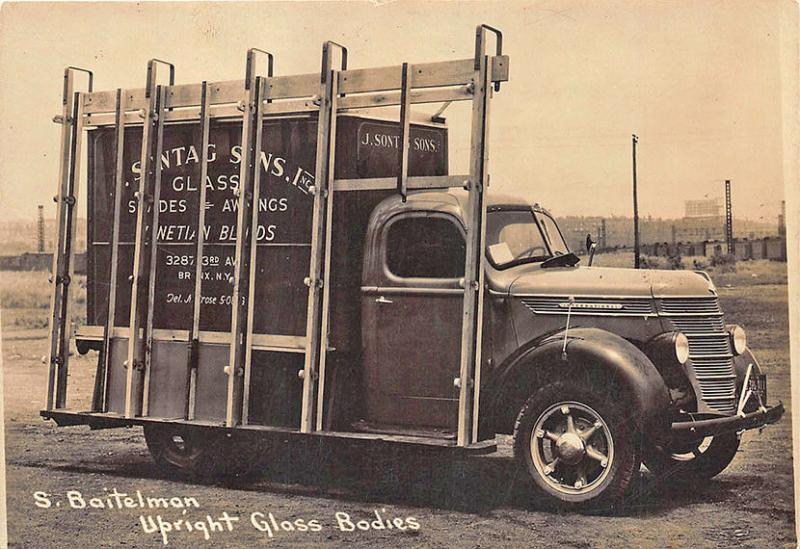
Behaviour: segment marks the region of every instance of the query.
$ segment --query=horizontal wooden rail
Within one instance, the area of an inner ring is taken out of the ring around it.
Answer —
[[[253,334],[253,349],[261,351],[271,351],[304,353],[305,349],[305,338],[301,336],[295,336],[275,334]],[[154,329],[152,340],[162,342],[188,342],[189,330]],[[103,326],[87,325],[79,327],[75,332],[75,337],[82,340],[95,341],[103,341]],[[198,340],[202,343],[226,345],[230,343],[231,336],[229,332],[210,331],[200,331]],[[129,327],[115,327],[111,336],[116,339],[127,339],[129,334]]]
[[[353,191],[376,190],[387,190],[396,189],[397,181],[397,177],[379,178],[343,179],[334,180],[333,191]],[[469,175],[450,175],[446,176],[416,176],[407,178],[408,184],[408,190],[432,189],[445,188],[464,187],[469,178]]]
[[[400,105],[400,92],[377,93],[347,96],[340,99],[338,112],[361,109]],[[472,100],[472,95],[467,85],[454,88],[448,88],[412,91],[410,100],[411,104],[426,104]],[[265,104],[263,110],[266,116],[273,116],[299,114],[317,111],[319,106],[311,99],[304,99]],[[169,123],[195,121],[199,119],[199,108],[180,108],[182,109],[164,112],[165,122]],[[241,117],[241,112],[236,105],[225,104],[210,107],[209,114],[212,119],[237,119]],[[115,113],[86,114],[86,126],[109,126],[115,124]],[[141,125],[142,120],[138,111],[124,113],[125,126]]]
[[[388,67],[339,71],[339,93],[346,95],[341,100],[347,99],[346,94],[372,93],[399,90],[401,86],[401,65]],[[470,84],[474,74],[473,59],[461,60],[414,65],[414,89],[464,86]],[[274,76],[266,79],[266,98],[271,101],[313,97],[319,92],[319,73],[288,76]],[[235,105],[243,99],[245,91],[244,80],[209,82],[208,89],[211,108],[221,105]],[[199,107],[201,99],[201,83],[167,86],[166,109],[177,109],[188,107]],[[102,113],[114,115],[116,102],[116,89],[84,94],[84,112],[90,116]],[[507,56],[496,56],[491,58],[492,71],[491,78],[493,82],[504,82],[508,80],[509,60]],[[145,89],[129,89],[123,91],[127,109],[137,111],[146,107]],[[292,102],[294,109],[305,102]],[[192,109],[192,119],[199,115]],[[343,108],[354,108],[343,103]],[[173,113],[169,112],[167,118],[171,118]]]

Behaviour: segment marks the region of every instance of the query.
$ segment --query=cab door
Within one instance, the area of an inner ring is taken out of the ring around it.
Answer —
[[[437,212],[415,212],[400,213],[386,222],[378,236],[377,257],[373,265],[379,273],[371,279],[373,285],[362,287],[362,323],[366,396],[365,419],[370,428],[454,431],[457,423],[458,392],[454,385],[454,378],[458,377],[460,362],[463,292],[458,280],[463,276],[465,257],[465,237],[463,228],[454,216]]]

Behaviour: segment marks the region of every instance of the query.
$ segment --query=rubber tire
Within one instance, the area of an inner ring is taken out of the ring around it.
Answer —
[[[557,381],[540,388],[531,395],[518,413],[514,428],[513,443],[515,460],[522,470],[535,499],[550,507],[567,510],[608,510],[622,501],[634,474],[638,471],[641,462],[636,442],[638,438],[635,432],[627,428],[634,423],[627,420],[621,399],[607,396],[604,391],[599,391],[574,382]],[[585,494],[565,494],[558,492],[541,479],[530,454],[530,442],[533,427],[538,419],[551,405],[564,401],[574,401],[587,405],[597,412],[607,424],[614,442],[614,455],[609,474],[603,481],[599,489]]]
[[[156,425],[144,425],[144,434],[148,449],[154,461],[161,469],[169,474],[185,475],[192,474],[203,477],[222,476],[226,477],[243,475],[249,472],[247,465],[251,460],[236,457],[235,445],[226,444],[225,437],[214,433],[209,433],[196,430]],[[184,448],[179,448],[172,438],[180,435],[184,442]]]
[[[722,472],[732,461],[736,455],[740,444],[740,439],[734,432],[713,437],[709,447],[699,456],[689,461],[680,461],[673,458],[664,451],[660,451],[651,447],[647,448],[643,456],[643,460],[646,467],[657,476],[681,481],[704,480],[710,479]]]

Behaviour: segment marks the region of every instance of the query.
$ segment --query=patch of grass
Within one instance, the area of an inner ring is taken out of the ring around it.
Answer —
[[[788,284],[787,263],[765,260],[735,261],[735,263],[719,262],[715,265],[708,258],[701,256],[686,256],[681,258],[681,263],[685,269],[694,270],[703,270],[709,273],[717,286],[744,286]],[[634,253],[626,252],[596,254],[593,266],[624,268],[633,268],[634,262]],[[668,258],[645,257],[650,268],[675,268],[676,265],[670,265]]]
[[[622,251],[620,252],[598,253],[594,256],[593,266],[623,268],[633,268],[634,264],[634,252]],[[582,259],[582,264],[586,266],[588,259],[584,256]]]
[[[0,306],[3,310],[3,328],[35,329],[48,327],[52,286],[48,279],[50,273],[37,271],[29,272],[7,271],[0,271]],[[72,322],[85,322],[86,287],[86,277],[78,274],[70,286],[70,316]]]
[[[723,272],[716,272],[712,267],[709,271],[717,286],[740,286],[788,284],[787,264],[784,262],[780,262],[765,260],[752,260],[750,261],[738,261],[735,265],[735,271]]]
[[[789,342],[787,337],[788,317],[788,297],[786,285],[760,285],[757,291],[750,291],[743,285],[737,287],[720,286],[720,303],[725,313],[725,322],[739,324],[744,327],[748,335],[748,345],[754,349],[760,360],[762,351],[769,349],[777,350],[788,353]]]

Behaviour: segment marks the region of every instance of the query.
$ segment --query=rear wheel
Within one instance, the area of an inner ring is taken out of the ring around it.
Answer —
[[[245,475],[253,471],[257,465],[259,455],[263,449],[255,442],[235,442],[223,434],[206,432],[201,430],[159,425],[145,425],[144,430],[145,440],[152,457],[158,466],[167,472],[183,474],[191,473],[203,476],[238,476]]]
[[[673,445],[663,450],[649,447],[644,454],[644,462],[647,468],[656,475],[678,479],[709,479],[720,473],[732,462],[739,448],[740,439],[734,432],[705,438],[680,445]]]
[[[622,498],[639,463],[634,434],[628,430],[630,423],[625,422],[622,407],[613,399],[605,398],[587,387],[558,381],[541,388],[530,397],[518,414],[514,436],[515,458],[530,479],[530,484],[537,496],[556,506],[592,508],[611,505]]]

